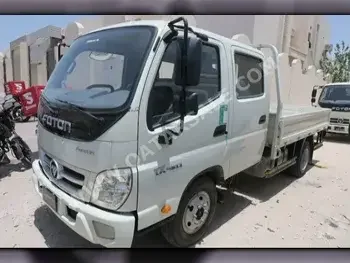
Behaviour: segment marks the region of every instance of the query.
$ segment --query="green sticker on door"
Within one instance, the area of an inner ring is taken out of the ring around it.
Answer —
[[[220,106],[219,117],[219,125],[221,125],[227,123],[227,116],[228,106],[225,104]]]

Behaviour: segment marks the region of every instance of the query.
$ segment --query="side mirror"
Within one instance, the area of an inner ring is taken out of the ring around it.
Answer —
[[[312,99],[311,97],[311,102],[312,104],[316,102],[316,100],[314,96]]]
[[[311,97],[314,98],[316,97],[317,93],[317,89],[313,89],[312,92],[312,93]]]
[[[191,93],[186,99],[186,114],[193,115],[197,115],[199,107],[198,100],[198,94],[196,93]]]
[[[193,92],[189,93],[190,92],[187,92],[185,101],[186,105],[186,115],[197,115],[199,107],[198,98],[198,94]],[[180,97],[179,95],[175,95],[174,100],[174,105],[173,103],[174,108],[174,112],[181,113],[181,108]]]
[[[202,49],[202,41],[198,38],[192,37],[188,39],[187,50],[187,69],[186,76],[187,80],[185,84],[187,86],[195,86],[199,84],[201,71]],[[180,86],[183,85],[183,80],[185,76],[182,76],[182,50],[184,42],[182,38],[177,40],[176,55],[176,60],[174,72],[175,74],[175,84]]]

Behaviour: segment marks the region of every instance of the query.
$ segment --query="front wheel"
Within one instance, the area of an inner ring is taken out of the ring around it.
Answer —
[[[32,156],[33,154],[30,148],[24,140],[19,137],[17,137],[12,140],[12,147],[14,151],[16,158],[20,160],[26,168],[30,168],[32,165]]]
[[[194,182],[185,193],[184,193],[179,205],[178,210],[173,220],[162,227],[162,234],[169,243],[176,247],[189,247],[200,241],[205,235],[207,233],[208,227],[212,221],[214,216],[217,204],[217,192],[215,183],[209,177],[202,177]]]

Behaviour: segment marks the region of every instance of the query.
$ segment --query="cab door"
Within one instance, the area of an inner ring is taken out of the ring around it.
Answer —
[[[139,195],[143,199],[138,199],[139,223],[138,228],[142,229],[163,219],[159,209],[166,203],[172,205],[172,213],[165,216],[175,213],[181,197],[186,187],[195,176],[208,168],[218,165],[223,168],[224,172],[228,172],[228,157],[226,149],[226,126],[222,129],[219,122],[221,105],[225,105],[227,99],[223,94],[227,89],[227,58],[224,47],[221,42],[209,38],[202,48],[202,56],[201,79],[199,85],[186,88],[190,92],[197,92],[199,99],[199,110],[197,115],[193,116],[189,115],[185,117],[185,128],[183,133],[179,136],[172,135],[171,143],[167,145],[159,144],[159,136],[169,129],[179,132],[179,115],[172,113],[171,109],[161,114],[155,114],[160,108],[164,108],[165,101],[160,100],[154,101],[154,96],[161,96],[171,88],[175,94],[182,89],[174,83],[175,43],[166,44],[162,40],[149,72],[141,101],[139,113],[139,145],[138,149]]]
[[[269,101],[268,90],[265,86],[264,72],[263,67],[263,56],[261,53],[235,46],[231,47],[232,81],[231,90],[232,98],[229,105],[231,114],[229,135],[230,139],[229,147],[231,155],[230,162],[230,175],[236,174],[259,162],[261,159],[265,145],[267,133],[269,112]]]

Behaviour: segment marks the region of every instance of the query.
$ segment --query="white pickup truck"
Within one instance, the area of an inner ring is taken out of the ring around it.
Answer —
[[[284,107],[281,100],[281,91],[276,47],[266,45],[253,47],[198,28],[189,28],[186,19],[179,18],[170,22],[162,21],[139,21],[124,23],[99,29],[76,39],[56,66],[42,95],[38,113],[38,137],[39,159],[33,162],[33,180],[36,191],[51,209],[66,225],[91,242],[108,247],[131,247],[135,236],[155,227],[160,227],[166,239],[176,247],[187,247],[193,245],[205,236],[214,216],[217,205],[222,197],[218,193],[219,188],[225,188],[229,179],[243,171],[254,176],[271,177],[288,168],[295,177],[303,177],[312,158],[314,150],[322,145],[322,140],[329,123],[330,110],[311,107]],[[277,105],[270,105],[270,96],[265,75],[267,70],[264,64],[266,59],[260,48],[271,48],[276,63]]]
[[[322,108],[328,108],[332,110],[330,117],[330,124],[327,130],[327,133],[334,134],[345,135],[350,136],[350,82],[341,82],[339,83],[332,83],[322,86],[315,86],[312,92],[312,96],[311,103],[316,106]],[[321,90],[318,100],[316,102],[317,91]]]

